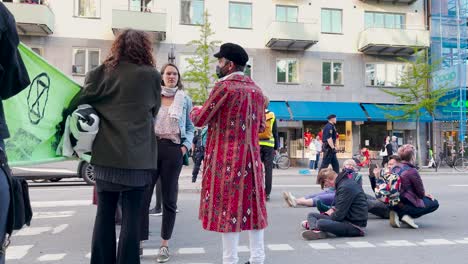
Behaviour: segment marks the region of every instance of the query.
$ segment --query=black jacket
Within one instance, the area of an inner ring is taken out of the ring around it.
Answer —
[[[363,227],[367,227],[368,211],[367,198],[361,186],[353,179],[348,178],[347,172],[341,172],[338,176],[335,184],[336,188],[335,199],[335,207],[336,211],[331,215],[332,220],[342,222],[346,221],[358,226]]]
[[[18,51],[19,40],[16,28],[16,24],[13,16],[0,1],[0,139],[4,139],[9,137],[9,134],[4,115],[2,101],[16,95],[29,85],[30,81],[27,71]]]
[[[99,131],[93,143],[91,163],[100,166],[124,169],[157,169],[157,148],[156,137],[154,133],[154,119],[159,109],[161,101],[161,76],[155,68],[148,66],[140,66],[129,62],[123,61],[113,70],[109,72],[105,70],[105,65],[101,65],[88,73],[82,91],[72,102],[70,108],[74,108],[80,104],[90,104],[98,113],[100,120]]]

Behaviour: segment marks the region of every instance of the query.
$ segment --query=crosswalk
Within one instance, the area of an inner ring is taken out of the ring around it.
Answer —
[[[32,203],[35,212],[33,226],[24,228],[14,234],[13,244],[8,248],[6,258],[8,264],[37,263],[88,263],[92,253],[76,250],[64,248],[44,249],[44,245],[34,242],[37,237],[53,236],[57,239],[66,239],[66,235],[70,235],[71,224],[66,221],[73,218],[81,209],[87,210],[93,207],[89,200],[72,200],[68,201],[46,201]],[[315,241],[306,241],[299,239],[286,243],[265,243],[266,254],[276,254],[276,252],[283,252],[290,254],[307,248],[316,251],[331,251],[341,249],[369,249],[398,247],[419,248],[441,246],[468,246],[468,237],[461,236],[448,238],[440,237],[428,237],[416,240],[376,240],[375,238],[331,239]],[[194,247],[184,247],[171,249],[174,255],[185,256],[196,259],[202,256],[211,256],[219,254],[220,250],[219,245],[207,248],[197,247],[194,241]],[[157,248],[145,248],[142,263],[153,263],[158,252]],[[244,245],[239,245],[239,254],[248,254],[250,246]],[[78,262],[70,261],[66,259],[82,259]],[[40,225],[46,223],[48,225]],[[193,264],[201,264],[193,262]]]

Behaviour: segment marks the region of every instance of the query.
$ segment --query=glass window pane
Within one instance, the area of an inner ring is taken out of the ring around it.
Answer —
[[[85,71],[86,55],[86,51],[82,49],[75,49],[73,53],[74,63],[73,67],[72,68],[72,72],[75,74],[85,74],[86,70]]]
[[[282,22],[286,21],[287,17],[286,16],[286,8],[283,6],[276,6],[276,20],[278,21],[282,21]]]
[[[374,27],[381,28],[385,27],[384,26],[384,14],[380,13],[375,13],[374,16]]]
[[[288,82],[291,83],[297,83],[298,81],[297,65],[297,61],[293,60],[292,60],[288,62]]]
[[[385,28],[395,28],[395,16],[392,14],[385,14]]]
[[[288,7],[287,10],[287,21],[290,22],[297,22],[298,20],[298,8],[296,7]]]
[[[387,65],[386,66],[386,86],[396,87],[397,75],[397,68],[395,64],[389,64]]]
[[[322,83],[325,84],[331,84],[331,62],[323,62],[322,65]]]
[[[129,0],[129,10],[132,11],[141,11],[141,1],[139,0]]]
[[[366,73],[365,71],[366,77],[366,85],[368,85],[372,86],[376,85],[375,80],[375,65],[373,64],[366,64]]]
[[[376,85],[379,86],[384,86],[385,84],[385,73],[386,75],[385,68],[385,64],[376,64]]]
[[[252,26],[252,12],[251,5],[249,4],[243,4],[242,7],[241,19],[242,23],[242,28],[251,28]]]
[[[89,71],[93,69],[98,66],[99,66],[100,63],[99,52],[100,51],[97,50],[93,51],[89,51],[88,56],[88,68],[87,70]]]
[[[240,27],[240,18],[241,20],[240,13],[241,13],[239,4],[231,3],[230,4],[230,15],[229,26],[232,27]]]
[[[282,82],[286,82],[286,78],[287,62],[284,60],[280,60],[278,61],[277,62],[277,81],[278,83]]]
[[[200,1],[196,0],[194,1],[193,2],[193,8],[191,13],[192,15],[192,23],[195,24],[203,24],[204,22],[204,1]]]
[[[321,26],[322,32],[331,32],[331,15],[330,10],[324,9],[322,9],[321,20]]]
[[[373,13],[369,12],[366,12],[365,15],[365,27],[366,29],[369,28],[373,27]]]
[[[333,63],[333,78],[334,84],[343,84],[342,73],[342,63],[335,63],[337,62]]]
[[[400,29],[404,29],[404,15],[396,15],[395,20],[395,28]]]
[[[79,16],[88,17],[99,17],[100,15],[100,0],[77,0],[79,1],[78,8],[79,9],[78,14]]]
[[[341,18],[342,20],[341,11],[342,10],[333,10],[332,13],[332,32],[335,33],[342,33],[342,23]]]

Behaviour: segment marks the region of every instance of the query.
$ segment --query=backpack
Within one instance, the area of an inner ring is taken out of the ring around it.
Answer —
[[[407,170],[411,168],[408,166],[402,167],[404,168],[398,167],[394,168],[393,172],[389,175],[385,175],[377,180],[377,184],[375,192],[376,198],[386,204],[392,206],[396,206],[400,201],[400,194],[401,180],[400,176]]]
[[[266,115],[266,124],[265,129],[263,132],[259,133],[259,139],[261,140],[265,140],[273,138],[273,121],[272,121],[275,117],[273,113],[272,112],[268,112]]]

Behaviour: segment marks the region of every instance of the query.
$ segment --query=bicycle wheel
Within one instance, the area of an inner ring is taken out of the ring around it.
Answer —
[[[282,156],[280,157],[279,157],[276,163],[277,167],[280,169],[286,170],[287,169],[290,167],[290,161],[288,157],[286,156]]]
[[[455,159],[450,156],[446,156],[448,157],[445,157],[445,161],[446,163],[449,167],[453,167],[454,165]]]
[[[457,158],[454,163],[454,167],[457,171],[462,172],[468,171],[468,158]]]

